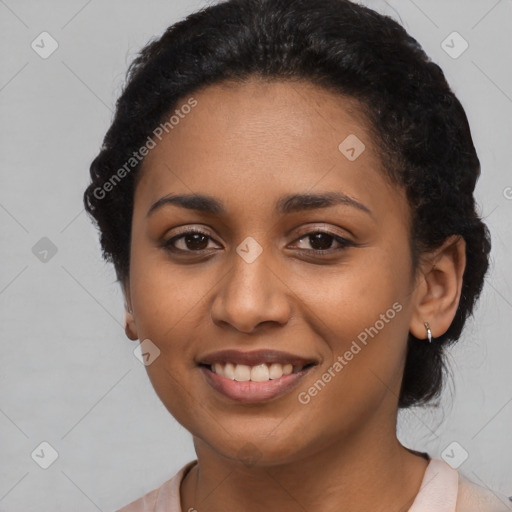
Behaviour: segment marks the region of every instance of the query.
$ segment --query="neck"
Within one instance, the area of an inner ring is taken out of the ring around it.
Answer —
[[[371,510],[404,512],[408,510],[418,492],[428,461],[402,446],[396,438],[396,431],[388,432],[374,428],[374,431],[359,432],[301,458],[296,456],[288,462],[263,464],[257,461],[252,465],[224,457],[198,438],[193,438],[199,462],[188,473],[181,487],[182,511],[193,510],[215,512],[228,512],[237,510],[279,512],[303,510],[311,510],[355,512]]]

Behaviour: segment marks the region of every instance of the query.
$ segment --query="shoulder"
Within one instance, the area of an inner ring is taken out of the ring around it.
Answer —
[[[420,489],[411,507],[408,512],[512,512],[512,503],[504,495],[477,484],[459,472],[442,459],[430,458]]]
[[[463,474],[459,474],[458,496],[457,503],[456,512],[512,512],[512,504],[505,495],[490,490],[485,487],[479,485],[472,481]]]
[[[188,463],[184,466],[170,479],[165,482],[159,487],[147,493],[141,497],[115,512],[182,512],[180,498],[180,486],[183,479],[187,472],[197,463],[197,459]]]
[[[115,512],[145,512],[154,511],[155,509],[156,502],[160,488],[158,488],[149,492],[143,496],[119,509]],[[169,482],[167,482],[162,485],[164,486]]]

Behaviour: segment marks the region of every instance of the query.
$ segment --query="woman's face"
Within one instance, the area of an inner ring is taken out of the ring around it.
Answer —
[[[229,458],[253,459],[253,463],[276,463],[296,460],[371,429],[383,435],[393,431],[411,316],[413,287],[409,243],[409,211],[404,193],[385,182],[376,146],[354,102],[306,83],[253,81],[244,84],[211,86],[192,95],[197,105],[182,110],[178,120],[147,155],[135,196],[132,230],[131,265],[127,294],[133,310],[135,336],[145,343],[142,351],[150,353],[146,369],[157,394],[173,416],[209,449]],[[217,351],[239,350],[223,359],[241,366],[221,366],[227,376],[213,374],[205,365]],[[171,195],[208,196],[217,206],[196,199],[192,209],[176,202],[156,202]],[[287,360],[294,363],[293,373],[306,363],[315,363],[297,374],[288,375]],[[339,194],[339,202],[314,197]],[[265,351],[248,360],[246,352]],[[192,229],[201,233],[182,236]],[[287,352],[284,356],[269,351]]]

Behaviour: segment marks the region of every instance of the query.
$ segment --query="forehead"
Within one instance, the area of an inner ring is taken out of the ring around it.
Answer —
[[[141,178],[136,191],[136,204],[147,207],[167,193],[205,193],[218,197],[233,214],[254,209],[261,212],[265,204],[271,206],[278,197],[291,193],[340,191],[383,212],[404,207],[400,190],[390,186],[384,176],[376,143],[357,101],[325,90],[308,82],[251,80],[243,83],[228,82],[205,87],[178,101],[175,107],[175,123],[144,159]],[[190,103],[190,97],[196,102],[193,108],[180,111],[180,107]]]

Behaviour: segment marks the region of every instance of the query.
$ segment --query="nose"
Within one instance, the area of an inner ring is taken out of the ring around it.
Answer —
[[[271,266],[270,255],[271,251],[267,249],[255,260],[249,264],[234,251],[231,270],[222,279],[211,306],[211,316],[214,323],[224,327],[228,324],[240,332],[251,333],[264,323],[271,323],[282,326],[288,322],[291,313],[290,294],[289,289],[281,276],[277,275],[279,271],[275,263]]]

